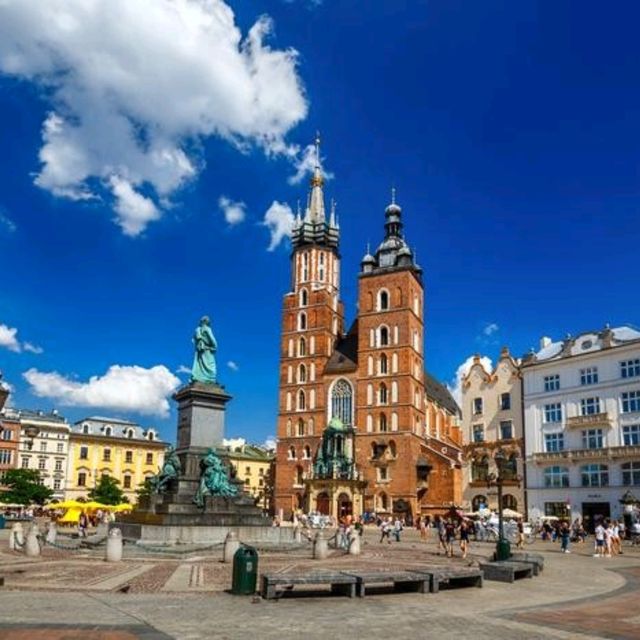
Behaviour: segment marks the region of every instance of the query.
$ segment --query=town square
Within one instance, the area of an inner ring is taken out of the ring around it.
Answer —
[[[607,10],[596,3],[345,0],[0,0],[0,146],[7,161],[0,179],[0,239],[5,265],[0,292],[0,639],[320,638],[335,632],[361,638],[639,638],[640,634],[640,308],[637,302],[639,46],[634,30],[640,9],[628,1]]]

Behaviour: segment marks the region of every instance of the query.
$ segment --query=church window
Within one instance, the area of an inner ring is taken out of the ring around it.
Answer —
[[[369,433],[373,431],[373,418],[371,414],[368,414],[366,420],[366,429]]]
[[[338,333],[338,321],[336,316],[334,316],[332,322],[332,332],[334,335]]]
[[[306,409],[306,396],[304,391],[300,390],[298,393],[298,407],[297,407],[299,411],[302,411]]]
[[[315,409],[315,390],[311,389],[309,396],[309,408],[311,409]]]
[[[395,325],[394,328],[394,334],[393,341],[394,339],[394,344],[398,344],[399,340],[399,329],[397,325]]]
[[[293,339],[289,339],[288,346],[288,357],[293,357],[294,355],[294,344]]]
[[[387,346],[389,343],[389,331],[387,327],[383,326],[379,328],[379,345],[377,346]]]
[[[303,289],[300,290],[299,298],[299,302],[300,306],[304,307],[308,305],[308,294],[307,290],[303,288]]]
[[[387,387],[385,383],[381,383],[379,387],[379,391],[378,396],[379,404],[387,404],[388,400],[388,392]]]
[[[333,386],[331,394],[331,411],[332,417],[337,417],[344,425],[351,426],[353,423],[353,390],[351,385],[346,379],[339,379]]]
[[[296,457],[295,449],[292,445],[288,450],[288,458],[289,460],[293,460],[297,458]]]
[[[381,289],[378,294],[378,310],[380,311],[389,310],[389,294],[387,290]]]
[[[391,387],[391,402],[393,403],[397,403],[398,401],[398,385],[397,381],[393,380]]]
[[[311,363],[310,368],[310,381],[315,381],[315,364],[313,363]]]
[[[368,356],[368,368],[367,366],[369,376],[373,375],[373,358],[372,356]]]
[[[397,373],[398,371],[398,357],[397,353],[393,353],[392,356],[392,373]]]
[[[287,380],[288,384],[292,384],[293,380],[293,371],[292,366],[288,366],[287,371]]]
[[[314,433],[314,419],[312,418],[311,417],[308,421],[308,433],[309,435],[313,435]]]
[[[309,278],[309,254],[307,253],[303,253],[302,256],[302,281],[307,281]]]
[[[319,258],[319,268],[318,270],[319,276],[318,276],[320,281],[324,281],[325,279],[325,257],[323,253],[320,253]]]
[[[373,386],[372,384],[368,384],[367,389],[367,404],[370,405],[373,403]]]
[[[298,376],[298,381],[299,383],[303,383],[307,381],[307,370],[305,365],[301,364],[299,367]]]
[[[380,357],[379,362],[379,373],[382,375],[386,375],[388,372],[388,360],[387,355],[383,353]]]
[[[291,393],[289,392],[287,392],[286,397],[286,410],[289,411],[291,410],[292,406],[292,400]]]
[[[305,312],[300,312],[299,316],[298,317],[298,329],[301,330],[306,330],[307,328],[307,317]]]
[[[287,437],[291,437],[292,433],[292,423],[290,419],[288,419],[286,425],[286,435]]]
[[[298,349],[298,356],[306,356],[306,341],[304,337],[299,338]]]
[[[297,429],[297,436],[302,437],[305,435],[305,426],[303,418],[298,420]]]
[[[391,430],[393,431],[397,431],[398,429],[398,414],[394,411],[391,416]]]
[[[313,335],[310,339],[310,344],[309,355],[314,355],[315,353],[315,338]]]
[[[304,449],[303,450],[303,458],[306,459],[310,459],[311,457],[311,451],[309,445],[305,445]]]
[[[382,413],[381,413],[379,417],[378,425],[379,427],[379,431],[381,432],[385,432],[388,430],[387,419],[386,414]]]

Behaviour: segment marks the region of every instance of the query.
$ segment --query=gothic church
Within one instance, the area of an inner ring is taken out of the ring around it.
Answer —
[[[461,501],[461,438],[458,407],[446,388],[424,370],[424,296],[423,273],[403,236],[402,208],[393,200],[384,213],[384,238],[373,255],[368,252],[360,262],[357,315],[347,332],[340,293],[340,232],[333,206],[326,216],[318,141],[316,139],[316,166],[304,218],[298,212],[292,232],[291,289],[283,298],[276,464],[275,511],[287,519],[294,511],[317,512],[338,517],[368,513],[403,516],[410,522],[420,515],[443,513]]]

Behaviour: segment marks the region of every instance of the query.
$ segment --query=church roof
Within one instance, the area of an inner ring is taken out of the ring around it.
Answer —
[[[446,386],[439,382],[436,378],[426,371],[425,372],[425,392],[428,398],[442,406],[453,415],[460,415],[461,411],[456,402],[446,387]]]
[[[336,345],[334,350],[325,367],[324,374],[337,374],[351,372],[357,370],[358,354],[358,321],[355,319],[347,335],[341,338]]]

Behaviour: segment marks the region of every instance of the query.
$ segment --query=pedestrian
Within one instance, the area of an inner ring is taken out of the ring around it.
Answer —
[[[86,538],[87,536],[88,519],[86,514],[83,511],[80,515],[78,523],[78,528],[80,537]]]
[[[565,521],[563,521],[560,526],[561,550],[561,552],[566,553],[571,553],[569,550],[570,533],[570,529],[569,524]]]
[[[438,542],[438,555],[441,549],[446,553],[447,551],[445,537],[445,524],[443,518],[440,516],[436,516],[435,521],[435,526],[437,534]]]
[[[517,549],[524,549],[524,526],[522,518],[517,518]]]
[[[604,534],[605,536],[605,543],[606,557],[612,558],[613,548],[613,538],[614,534],[612,525],[610,521],[607,520]]]
[[[599,521],[595,529],[595,550],[594,557],[603,557],[605,548],[605,529],[601,521]]]
[[[462,552],[462,558],[466,559],[468,551],[469,545],[469,537],[470,529],[466,521],[463,520],[460,525],[459,532],[460,530],[460,548]]]
[[[612,549],[614,554],[622,554],[622,547],[621,543],[620,530],[618,521],[613,521],[612,526],[613,535],[612,540]]]
[[[381,520],[380,529],[381,533],[380,542],[381,544],[386,539],[389,545],[391,542],[390,535],[392,526],[390,516],[387,520],[383,519]]]
[[[427,519],[426,517],[422,517],[419,522],[421,540],[426,542],[427,540],[427,532],[428,534],[427,525]]]
[[[393,528],[396,541],[396,542],[400,542],[401,533],[403,529],[403,525],[402,522],[399,517],[396,517]]]
[[[450,518],[445,521],[445,549],[447,557],[453,557],[453,542],[455,539],[455,534],[456,530],[455,525]]]

